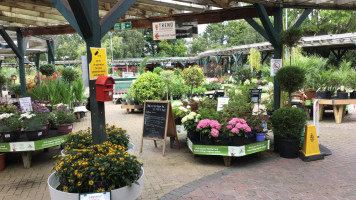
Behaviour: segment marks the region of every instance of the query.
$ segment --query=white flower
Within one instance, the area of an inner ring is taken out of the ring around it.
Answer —
[[[195,117],[197,114],[194,112],[192,112],[188,115]]]
[[[181,122],[184,123],[187,121],[187,116],[186,116],[182,118]]]
[[[19,119],[21,120],[21,119],[25,118],[29,119],[37,115],[33,114],[32,114],[28,112],[21,114]]]
[[[188,116],[189,121],[190,120],[193,120],[195,118],[192,116]]]
[[[181,106],[180,108],[179,106],[179,110],[181,110],[185,112],[189,111],[187,109],[187,108]]]
[[[178,106],[176,107],[178,107],[182,105],[182,102],[178,101],[172,103],[172,107]]]
[[[244,83],[244,85],[250,85],[250,80],[247,79]]]
[[[10,117],[14,115],[13,113],[5,113],[0,115],[0,120],[9,118]]]
[[[192,107],[188,105],[187,108],[188,109],[190,109]]]
[[[193,97],[193,100],[195,101],[199,101],[203,98],[199,97]]]

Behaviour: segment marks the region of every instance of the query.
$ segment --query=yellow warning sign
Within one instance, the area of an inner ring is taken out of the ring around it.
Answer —
[[[100,76],[107,76],[107,68],[106,49],[104,48],[96,48],[90,47],[90,50],[92,55],[92,59],[89,65],[89,68],[90,80],[95,80]]]
[[[320,151],[318,141],[316,134],[316,130],[314,125],[307,125],[305,130],[304,143],[303,141],[302,153],[306,156],[320,155]]]

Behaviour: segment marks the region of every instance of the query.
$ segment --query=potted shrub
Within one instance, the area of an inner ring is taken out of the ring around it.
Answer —
[[[205,145],[213,145],[214,143],[214,138],[216,138],[219,136],[219,132],[221,128],[221,126],[218,121],[214,120],[206,119],[202,119],[204,120],[200,120],[196,128],[197,130],[197,132],[199,132],[201,136],[201,143]]]
[[[52,76],[55,71],[55,65],[51,64],[43,64],[45,65],[41,65],[40,68],[40,72],[44,75],[48,77]]]
[[[130,91],[134,99],[139,102],[142,103],[146,100],[161,100],[164,95],[164,83],[160,76],[156,74],[151,72],[147,72],[139,76],[135,82],[131,85]]]
[[[200,138],[200,136],[198,132],[197,133],[196,128],[200,119],[200,114],[198,114],[195,112],[190,112],[189,114],[183,117],[181,121],[183,125],[187,132],[187,137],[194,143],[195,143],[199,142]]]
[[[331,71],[322,71],[321,73],[320,71],[316,79],[316,85],[318,89],[317,94],[317,98],[320,99],[331,99],[331,95],[332,95],[331,91],[329,91],[329,89],[328,85],[330,81]]]
[[[2,138],[4,142],[13,142],[19,139],[21,131],[20,128],[21,122],[19,119],[19,113],[17,112],[13,113],[6,113],[0,114],[0,133]]]
[[[353,71],[352,73],[348,75],[349,77],[349,82],[348,86],[353,89],[353,92],[350,93],[350,98],[355,99],[356,99],[356,71]]]
[[[32,106],[33,112],[41,122],[42,126],[43,134],[43,136],[47,136],[47,135],[49,131],[50,127],[49,121],[48,121],[50,113],[49,109],[45,106],[42,105],[42,104],[35,101],[36,102],[32,102]]]
[[[21,85],[19,84],[15,84],[17,85],[12,85],[9,87],[9,91],[11,96],[11,98],[16,98],[20,97],[21,93]]]
[[[200,69],[198,65],[195,65],[195,66],[184,69],[182,73],[182,77],[185,85],[189,86],[190,88],[190,92],[188,93],[192,96],[194,88],[199,86],[203,83],[204,77],[204,73],[202,69]]]
[[[75,156],[63,157],[60,156],[54,168],[55,172],[50,175],[48,179],[48,183],[50,194],[52,200],[59,200],[63,199],[70,200],[77,200],[80,193],[88,193],[110,191],[111,193],[111,199],[115,200],[120,199],[136,199],[141,195],[143,184],[143,171],[142,164],[134,155],[124,152],[125,148],[119,145],[116,145],[109,142],[105,142],[101,144],[92,145],[81,150]]]
[[[59,135],[60,134],[63,135],[67,134],[72,131],[73,127],[73,123],[76,119],[74,114],[73,111],[68,108],[67,107],[67,106],[63,104],[58,106],[57,106],[53,113],[54,113],[55,117],[55,122],[57,126]]]
[[[22,126],[27,137],[29,141],[34,141],[42,139],[43,135],[43,125],[41,119],[41,117],[33,113],[27,112],[26,113],[22,113],[19,118],[19,120],[22,120]]]
[[[288,107],[284,107],[279,109],[274,112],[271,118],[273,132],[276,138],[278,136],[278,147],[281,157],[288,158],[294,158],[298,157],[299,153],[299,144],[301,136],[301,133],[306,124],[306,115],[303,110],[299,108]]]
[[[244,119],[238,118],[232,118],[228,123],[226,126],[227,131],[232,140],[232,145],[237,146],[241,146],[246,144],[247,142],[248,135],[247,134],[251,132],[251,128],[250,127]]]
[[[185,90],[185,86],[186,87],[183,83],[181,79],[176,79],[176,80],[170,83],[168,87],[168,88],[170,95],[171,97],[172,95],[173,100],[176,100],[181,98]]]
[[[278,71],[276,75],[276,80],[277,80],[279,85],[280,85],[281,90],[288,92],[288,105],[291,106],[292,97],[291,96],[292,93],[297,91],[303,87],[303,84],[305,80],[305,71],[302,69],[298,67],[294,66],[287,66],[289,67],[284,67],[279,70]]]
[[[160,76],[166,84],[166,100],[169,100],[169,89],[168,85],[173,81],[175,76],[173,71],[167,70],[163,71],[160,74]]]

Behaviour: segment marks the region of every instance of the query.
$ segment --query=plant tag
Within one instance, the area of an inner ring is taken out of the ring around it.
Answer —
[[[72,126],[68,126],[68,129],[72,129]]]
[[[5,134],[5,138],[10,138],[10,134]]]
[[[105,191],[107,192],[95,193],[79,194],[79,199],[82,200],[111,200],[111,192],[109,191]]]
[[[42,131],[40,132],[38,132],[38,136],[41,136],[42,135]]]

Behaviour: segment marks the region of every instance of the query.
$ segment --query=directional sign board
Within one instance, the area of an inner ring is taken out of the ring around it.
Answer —
[[[132,28],[131,23],[132,22],[125,22],[123,23],[115,23],[114,28],[115,31],[122,30],[127,30]]]
[[[270,73],[271,71],[271,76],[275,76],[277,72],[282,66],[282,59],[271,59],[271,69]]]
[[[186,38],[197,37],[198,33],[198,26],[197,28],[198,23],[196,19],[192,19],[194,20],[182,20],[176,21],[176,39],[182,38]]]
[[[176,21],[163,21],[165,22],[160,22],[152,23],[153,27],[153,39],[156,40],[157,40],[176,39],[175,22]]]
[[[100,76],[107,76],[107,68],[106,49],[104,48],[96,48],[90,47],[90,50],[92,55],[92,59],[89,65],[90,76],[90,80],[95,80]]]

